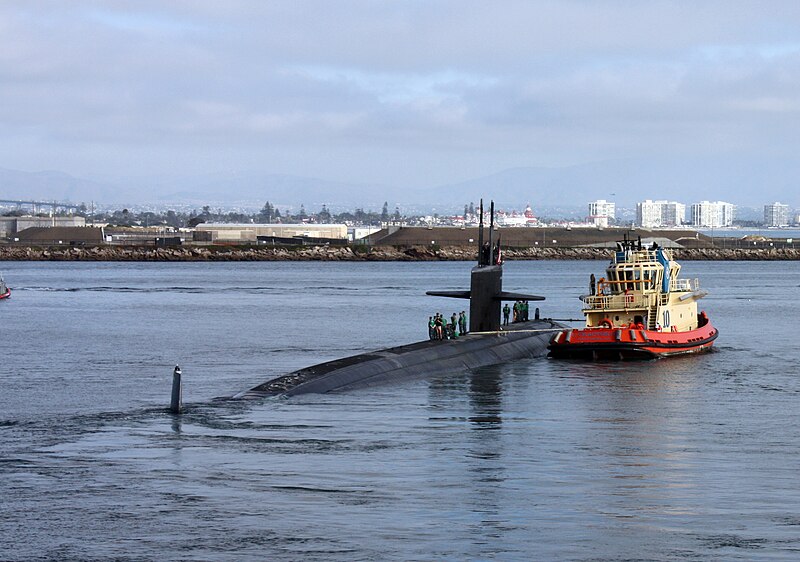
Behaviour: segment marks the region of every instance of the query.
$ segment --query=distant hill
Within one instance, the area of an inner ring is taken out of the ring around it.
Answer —
[[[646,199],[676,200],[689,204],[702,200],[724,200],[740,206],[759,208],[769,202],[780,201],[794,207],[800,205],[795,188],[800,176],[800,160],[786,159],[765,160],[755,155],[737,159],[688,157],[678,158],[610,160],[557,168],[519,167],[459,182],[422,188],[336,181],[319,178],[258,172],[224,172],[209,174],[84,179],[57,171],[25,172],[0,168],[0,199],[35,199],[114,204],[143,204],[147,203],[257,207],[268,201],[280,207],[298,208],[302,204],[310,211],[318,211],[324,203],[333,211],[362,207],[368,210],[379,210],[385,200],[392,210],[397,203],[404,212],[458,212],[469,202],[493,199],[500,208],[522,209],[528,203],[539,216],[560,212],[559,216],[582,215],[589,201],[600,199],[614,201],[619,208],[635,209],[636,202]]]
[[[351,184],[320,179],[276,174],[244,173],[234,172],[192,176],[158,176],[95,181],[56,171],[28,172],[0,168],[0,199],[81,202],[97,201],[106,204],[176,203],[203,205],[240,205],[261,207],[267,200],[285,207],[298,208],[302,203],[311,211],[317,211],[323,206],[351,208],[371,204],[373,209],[378,209],[394,190],[372,185]]]
[[[728,160],[682,159],[604,161],[560,168],[525,167],[509,169],[493,174],[426,190],[430,203],[441,204],[450,201],[476,201],[481,197],[492,197],[498,205],[520,209],[528,202],[536,209],[578,205],[584,208],[589,201],[603,199],[616,202],[618,206],[634,207],[637,202],[647,199],[664,199],[680,201],[689,204],[703,200],[723,200],[739,205],[759,206],[777,200],[796,206],[795,186],[800,175],[800,162],[752,162],[746,158],[732,166]]]
[[[76,203],[105,200],[111,200],[117,189],[112,185],[75,177],[62,172],[54,171],[26,172],[0,168],[0,198],[18,200],[36,200],[68,202]]]
[[[173,178],[154,182],[150,187],[156,189],[158,194],[153,200],[193,202],[220,202],[261,205],[268,201],[276,205],[297,208],[302,204],[310,211],[317,211],[324,205],[351,208],[370,205],[377,210],[395,189],[383,186],[339,182],[316,178],[276,174],[231,172]]]

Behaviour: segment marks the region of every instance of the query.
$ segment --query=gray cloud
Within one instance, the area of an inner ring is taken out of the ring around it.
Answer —
[[[747,198],[757,180],[759,197],[789,197],[779,164],[800,149],[800,5],[790,2],[706,2],[694,4],[667,2],[451,2],[290,1],[284,2],[149,1],[85,2],[8,2],[0,6],[0,167],[32,170],[57,169],[87,177],[193,173],[242,170],[325,177],[332,180],[408,187],[451,183],[517,166],[561,167],[603,160],[676,161],[688,156],[698,177],[707,177],[703,157],[715,163],[769,160],[769,177],[746,173],[729,184],[728,193],[705,193],[703,197]],[[664,197],[640,185],[620,185],[631,196]]]

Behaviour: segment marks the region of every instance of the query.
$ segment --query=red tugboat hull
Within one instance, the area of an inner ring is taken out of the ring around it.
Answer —
[[[548,356],[554,358],[568,358],[596,360],[613,360],[650,359],[710,351],[714,341],[718,335],[718,330],[708,323],[694,330],[681,332],[657,331],[635,328],[586,328],[560,331],[551,340]]]
[[[7,289],[5,293],[4,294],[0,294],[0,300],[5,299],[10,297],[11,293],[10,289]]]

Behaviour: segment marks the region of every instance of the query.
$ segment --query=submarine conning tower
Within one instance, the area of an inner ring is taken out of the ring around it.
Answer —
[[[490,219],[488,241],[484,241],[483,200],[480,201],[480,210],[478,240],[478,263],[471,271],[470,291],[427,291],[427,295],[457,298],[466,298],[470,300],[469,332],[495,332],[501,329],[500,318],[502,301],[531,300],[536,301],[545,299],[540,296],[506,292],[502,290],[502,262],[499,236],[496,244],[493,239],[494,227],[494,202],[490,201]]]
[[[498,331],[500,328],[501,300],[493,297],[502,293],[502,266],[498,265],[479,266],[473,268],[471,272],[470,297],[470,319],[469,330],[474,332]]]

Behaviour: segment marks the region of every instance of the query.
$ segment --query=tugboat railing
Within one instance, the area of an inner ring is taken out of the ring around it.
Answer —
[[[654,294],[627,294],[599,295],[587,295],[582,297],[586,310],[611,309],[635,309],[646,308],[651,305],[651,297],[657,296]]]
[[[696,279],[673,279],[670,284],[670,291],[674,291],[678,292],[683,291],[696,291],[700,289],[699,279],[695,278]]]
[[[663,306],[669,303],[669,294],[652,291],[645,293],[620,293],[589,295],[585,295],[580,298],[585,304],[585,310],[591,310],[612,309],[616,310],[649,308],[657,303]],[[670,283],[670,291],[681,292],[698,291],[700,287],[699,280],[695,279],[673,279]]]

